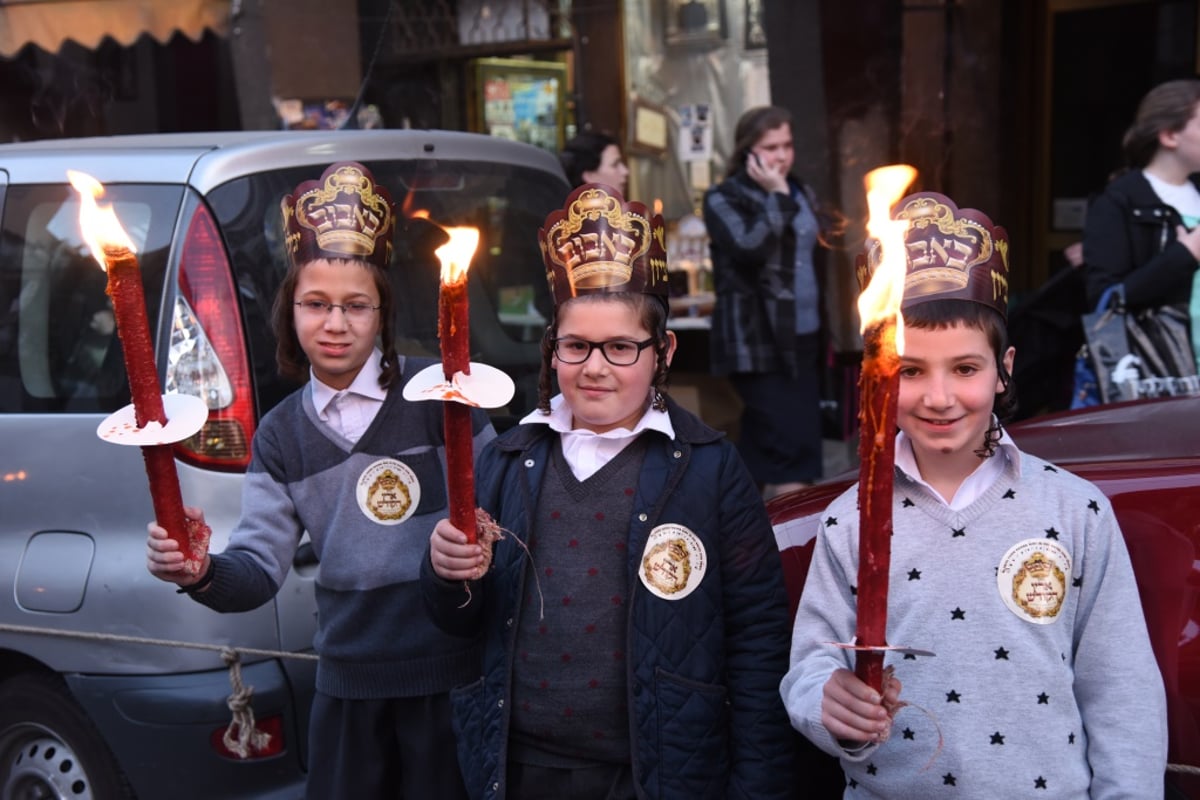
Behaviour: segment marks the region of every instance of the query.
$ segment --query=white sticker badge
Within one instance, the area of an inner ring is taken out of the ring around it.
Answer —
[[[702,542],[694,533],[684,526],[673,524],[664,524],[653,529],[648,538],[639,572],[642,583],[656,596],[669,600],[679,600],[693,592],[703,579],[707,566],[706,554]]]
[[[1035,624],[1050,624],[1056,621],[1065,601],[1072,577],[1071,557],[1062,545],[1050,539],[1027,539],[1011,547],[1000,562],[997,573],[998,589],[1002,599],[1011,611],[1019,617]]]
[[[362,513],[370,519],[382,525],[398,525],[410,517],[420,503],[420,487],[416,474],[406,465],[396,459],[382,459],[373,463],[364,470],[357,482],[357,500]]]

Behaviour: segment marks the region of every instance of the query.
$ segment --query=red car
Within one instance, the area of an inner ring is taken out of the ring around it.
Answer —
[[[1200,396],[1132,402],[1046,416],[1011,425],[1008,430],[1021,449],[1064,467],[1098,485],[1110,499],[1128,545],[1155,654],[1159,663],[1168,699],[1169,733],[1168,797],[1200,798]],[[794,613],[812,556],[819,518],[826,506],[858,479],[856,471],[771,501],[767,506],[780,548]]]

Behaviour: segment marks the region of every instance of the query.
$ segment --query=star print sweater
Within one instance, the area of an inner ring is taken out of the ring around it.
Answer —
[[[1092,484],[1033,456],[1021,454],[1020,478],[1010,463],[1002,477],[968,507],[954,512],[898,469],[895,481],[887,638],[889,645],[931,650],[935,657],[889,652],[885,659],[902,685],[900,709],[887,742],[844,750],[821,723],[822,688],[836,668],[854,669],[852,653],[828,643],[852,641],[855,631],[858,536],[857,485],[831,503],[819,528],[813,559],[794,624],[790,668],[780,688],[793,725],[823,750],[840,759],[848,781],[844,798],[946,798],[1051,797],[1060,799],[1161,797],[1166,760],[1166,719],[1164,687],[1151,647],[1127,550],[1107,498]]]
[[[433,360],[408,358],[401,361],[401,378],[391,388],[376,417],[357,443],[351,443],[317,418],[309,385],[296,391],[265,415],[254,438],[252,461],[244,481],[241,517],[223,553],[213,555],[215,574],[210,588],[192,597],[219,612],[255,609],[275,596],[291,566],[303,533],[307,530],[319,563],[315,578],[318,627],[313,645],[319,657],[316,684],[321,692],[344,699],[408,697],[440,693],[478,674],[479,651],[475,640],[447,635],[435,626],[423,611],[419,588],[419,567],[435,522],[448,513],[441,402],[410,402],[402,398],[402,385]],[[495,435],[484,411],[472,417],[476,455]],[[398,477],[401,486],[384,486],[390,475]]]

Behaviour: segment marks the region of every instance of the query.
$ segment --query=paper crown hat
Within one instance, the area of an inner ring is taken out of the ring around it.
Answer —
[[[1006,318],[1008,303],[1009,242],[1006,230],[992,222],[987,215],[977,209],[959,209],[953,200],[939,193],[920,192],[901,199],[893,209],[892,218],[910,222],[905,234],[906,256],[906,278],[901,308],[906,309],[931,300],[958,299],[974,301],[993,308]],[[883,255],[878,240],[871,240],[866,254],[858,259],[857,270],[860,289],[865,288]]]
[[[391,260],[395,210],[390,194],[376,183],[370,171],[358,162],[339,162],[327,167],[319,180],[303,182],[281,200],[282,220],[287,251],[293,265],[324,258],[361,259],[386,270]]]
[[[617,189],[602,184],[583,184],[569,195],[563,208],[549,213],[538,235],[551,292],[556,306],[576,296],[595,293],[630,292],[659,296],[665,304],[668,294],[668,280],[664,222],[661,214],[651,214],[643,203],[625,200]]]

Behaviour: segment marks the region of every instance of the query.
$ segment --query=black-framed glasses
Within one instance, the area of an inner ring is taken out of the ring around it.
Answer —
[[[641,351],[655,343],[653,336],[642,341],[622,340],[613,340],[602,342],[594,342],[572,337],[561,337],[554,339],[554,353],[561,362],[568,364],[579,364],[585,362],[595,349],[599,349],[610,364],[617,366],[629,366],[638,362]]]
[[[305,316],[324,318],[330,316],[334,309],[340,309],[347,318],[354,321],[365,321],[375,312],[379,310],[381,306],[360,302],[337,304],[319,300],[304,300],[293,302]]]

